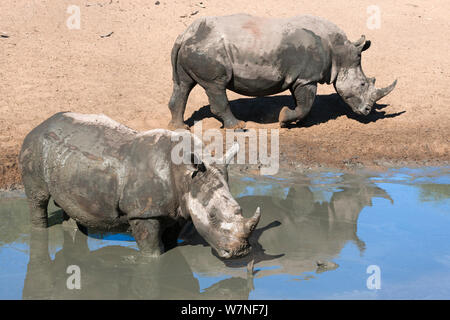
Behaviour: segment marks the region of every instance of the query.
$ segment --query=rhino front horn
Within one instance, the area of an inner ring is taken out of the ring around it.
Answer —
[[[375,92],[375,97],[374,101],[378,101],[379,100],[388,94],[395,88],[397,81],[396,79],[390,86],[384,88],[378,89]]]
[[[255,214],[245,222],[245,227],[246,233],[250,234],[256,227],[260,219],[261,215],[260,211],[260,207],[259,206],[256,210]]]

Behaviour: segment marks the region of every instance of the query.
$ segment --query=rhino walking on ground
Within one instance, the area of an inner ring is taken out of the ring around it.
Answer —
[[[280,113],[279,120],[281,127],[302,119],[309,113],[315,97],[318,83],[333,84],[340,97],[358,114],[365,115],[369,114],[375,102],[390,93],[396,85],[396,81],[386,88],[379,89],[375,88],[375,78],[367,78],[361,68],[361,53],[369,48],[370,43],[363,35],[357,42],[350,42],[343,31],[332,23],[322,18],[307,15],[290,18],[267,18],[255,17],[245,14],[238,14],[221,17],[204,17],[195,21],[176,39],[171,56],[173,71],[173,91],[169,104],[172,117],[168,127],[175,128],[187,127],[184,123],[184,114],[187,100],[190,92],[197,83],[204,88],[209,100],[211,112],[222,120],[225,128],[244,128],[245,123],[236,119],[230,109],[226,93],[226,89],[248,96],[262,96],[276,94],[289,89],[293,95],[296,106],[294,110],[284,106]]]
[[[220,257],[227,258],[245,255],[251,250],[248,239],[260,219],[259,207],[251,218],[244,218],[240,207],[229,191],[227,165],[239,149],[236,143],[224,157],[223,165],[202,162],[200,156],[193,153],[186,155],[188,160],[176,165],[172,159],[172,151],[177,139],[171,139],[176,135],[186,135],[196,143],[202,142],[189,132],[176,132],[159,129],[143,132],[137,132],[103,115],[90,115],[64,112],[56,114],[39,125],[26,136],[19,157],[22,179],[30,207],[32,225],[36,227],[46,227],[48,223],[47,206],[51,196],[67,215],[83,226],[99,230],[121,230],[130,228],[139,247],[145,254],[156,256],[177,243],[178,234],[185,223],[191,219],[197,230],[214,249]]]

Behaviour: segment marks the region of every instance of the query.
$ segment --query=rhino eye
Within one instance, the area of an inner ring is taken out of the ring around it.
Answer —
[[[364,87],[365,86],[365,82],[362,82],[361,85],[361,87]]]

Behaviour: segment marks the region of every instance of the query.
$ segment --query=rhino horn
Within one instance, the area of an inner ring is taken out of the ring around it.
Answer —
[[[374,93],[374,101],[378,101],[379,100],[388,94],[395,88],[397,81],[396,79],[392,84],[387,87],[379,89],[377,89]]]
[[[256,227],[260,219],[261,215],[260,211],[260,207],[259,206],[256,210],[254,215],[245,222],[245,232],[249,235]]]

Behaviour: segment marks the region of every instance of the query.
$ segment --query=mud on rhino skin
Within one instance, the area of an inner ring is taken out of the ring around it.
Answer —
[[[246,123],[237,120],[231,111],[226,94],[226,89],[248,96],[262,96],[276,94],[289,89],[293,96],[296,106],[294,110],[284,106],[279,115],[279,122],[282,127],[301,120],[309,113],[315,97],[318,83],[333,84],[338,94],[351,108],[357,114],[368,115],[376,101],[390,93],[396,85],[396,81],[386,88],[379,89],[375,88],[375,78],[366,78],[361,67],[361,53],[369,48],[371,43],[363,36],[355,42],[350,42],[343,31],[332,23],[322,18],[307,15],[290,18],[264,18],[243,14],[215,17],[202,17],[192,23],[176,40],[172,50],[171,57],[173,72],[173,91],[169,104],[172,117],[169,128],[186,128],[184,121],[184,114],[188,97],[194,86],[198,84],[204,88],[209,100],[211,112],[221,120],[225,128],[244,128]]]
[[[103,115],[91,115],[63,112],[54,115],[39,125],[26,136],[19,157],[22,178],[30,207],[32,226],[37,227],[48,227],[47,207],[50,197],[73,219],[82,226],[104,230],[122,230],[130,227],[141,251],[149,256],[158,256],[166,249],[175,245],[179,233],[186,222],[191,220],[199,232],[222,259],[246,255],[250,250],[248,238],[260,219],[259,208],[251,218],[244,218],[241,208],[231,194],[228,185],[227,165],[239,148],[231,148],[224,157],[223,165],[204,163],[197,154],[184,155],[188,160],[176,165],[171,159],[171,151],[176,142],[184,136],[195,144],[203,143],[188,131],[180,132],[158,129],[145,132],[137,132]]]

